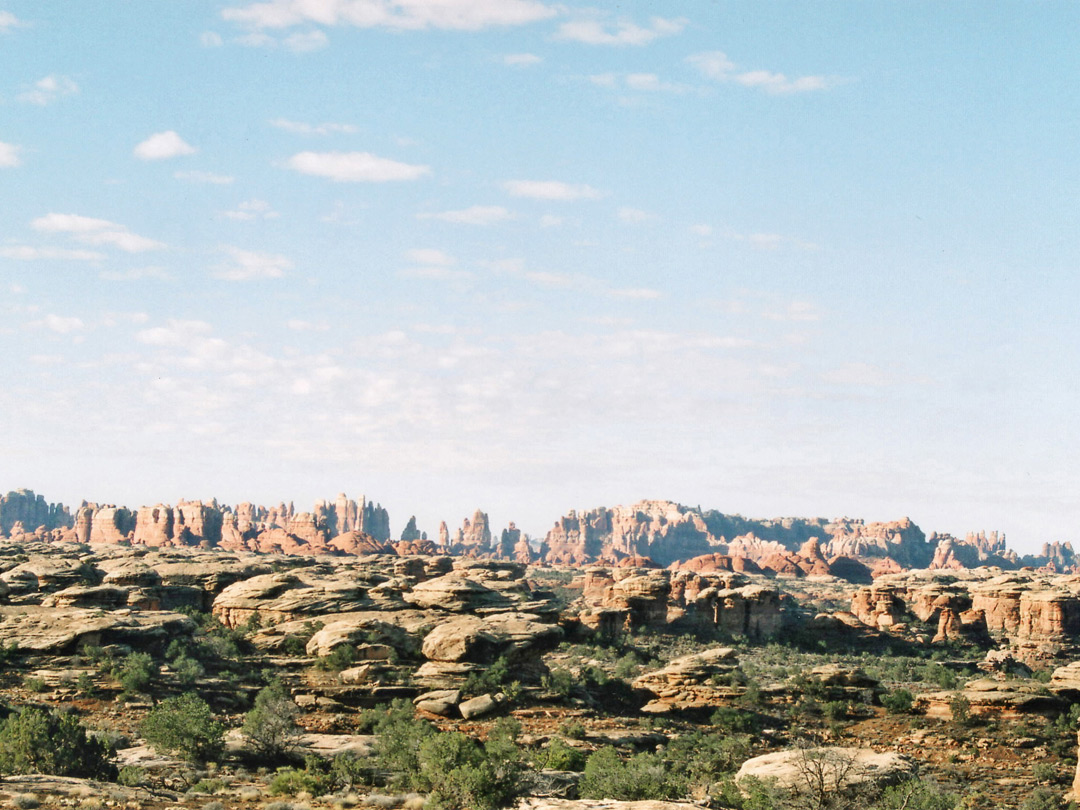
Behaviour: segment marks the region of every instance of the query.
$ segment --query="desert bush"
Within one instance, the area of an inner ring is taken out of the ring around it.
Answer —
[[[953,810],[959,806],[960,799],[957,795],[943,791],[931,782],[917,779],[913,779],[894,786],[886,788],[879,800],[871,805],[874,810]]]
[[[559,724],[559,733],[570,739],[579,740],[585,740],[587,733],[585,726],[580,721],[568,719]]]
[[[600,749],[588,757],[579,787],[581,797],[593,799],[636,800],[668,800],[680,798],[686,791],[686,782],[684,778],[669,772],[660,758],[651,753],[639,753],[624,762],[613,747],[608,746]]]
[[[120,768],[116,781],[120,785],[130,787],[138,787],[146,782],[147,776],[146,770],[138,766],[128,765]]]
[[[1029,796],[1022,801],[1017,810],[1060,810],[1062,803],[1060,795],[1056,792],[1047,788],[1036,788]]]
[[[709,734],[696,731],[672,739],[667,746],[664,756],[668,770],[687,780],[690,785],[708,788],[720,775],[734,772],[750,756],[751,736],[744,734]]]
[[[166,699],[148,713],[140,728],[141,735],[158,751],[180,756],[190,761],[202,762],[218,757],[224,748],[224,727],[214,719],[212,711],[206,702],[193,693],[187,693],[178,697]]]
[[[962,694],[956,694],[950,699],[949,704],[952,721],[960,725],[968,725],[972,722],[971,707],[970,701]]]
[[[303,770],[291,767],[279,769],[270,782],[269,791],[271,795],[289,795],[294,796],[300,793],[306,793],[312,795],[322,795],[331,788],[331,780],[328,774],[320,772],[318,768],[307,766]]]
[[[12,805],[19,810],[35,810],[42,804],[36,795],[30,794],[17,793],[12,796]]]
[[[415,718],[412,703],[403,699],[396,699],[375,726],[376,739],[372,753],[378,768],[389,773],[389,784],[396,789],[412,789],[418,787],[419,753],[421,743],[436,732],[435,728],[427,721]]]
[[[545,747],[536,751],[533,755],[534,766],[540,769],[567,771],[583,771],[587,758],[584,752],[569,745],[560,739],[555,738]]]
[[[226,784],[223,780],[216,778],[202,778],[188,789],[190,793],[199,794],[216,794],[225,790]]]
[[[736,708],[730,707],[720,707],[715,710],[710,718],[710,725],[717,727],[718,731],[729,733],[753,733],[760,730],[760,719],[757,714]]]
[[[318,669],[330,672],[339,672],[350,667],[357,661],[358,653],[355,646],[346,644],[334,648],[331,653],[318,659],[314,666]]]
[[[295,720],[299,710],[280,680],[276,679],[257,693],[253,709],[247,713],[241,731],[261,757],[271,759],[279,758],[292,751],[302,732]]]
[[[900,688],[882,697],[881,702],[889,714],[903,714],[910,713],[914,705],[914,694],[909,690]]]
[[[496,725],[483,745],[461,732],[445,732],[425,738],[419,748],[419,781],[429,792],[428,806],[434,810],[495,810],[509,805],[520,791],[521,768],[520,755],[515,742],[521,725],[504,717]]]
[[[350,752],[342,752],[335,755],[331,763],[330,774],[335,786],[350,788],[357,785],[370,783],[372,774],[372,770],[367,761]]]
[[[181,655],[174,659],[171,663],[176,676],[181,685],[186,686],[191,686],[205,675],[205,669],[201,663],[195,659],[186,655]]]
[[[146,690],[160,670],[151,656],[146,653],[130,653],[117,664],[112,672],[117,679],[126,693],[140,693]]]
[[[0,727],[0,772],[7,774],[37,773],[88,778],[110,778],[116,771],[108,761],[109,753],[107,744],[89,734],[73,715],[57,713],[34,707],[27,707],[7,717]]]

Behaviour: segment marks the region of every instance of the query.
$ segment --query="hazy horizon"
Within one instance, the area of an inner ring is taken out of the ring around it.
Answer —
[[[222,503],[293,501],[306,512],[318,498],[365,495],[387,507],[396,534],[412,513],[428,534],[484,508],[497,530],[511,521],[539,536],[564,512],[661,498],[750,517],[911,518],[926,532],[1003,531],[1020,554],[1077,537],[1080,441],[1075,409],[1080,347],[1080,239],[1076,4],[625,3],[568,5],[536,0],[201,0],[178,4],[101,0],[0,0],[0,418],[0,481],[74,506],[79,499],[137,505],[217,497]]]

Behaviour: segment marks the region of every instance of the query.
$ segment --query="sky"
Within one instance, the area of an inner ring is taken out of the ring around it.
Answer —
[[[1080,5],[1062,2],[634,2],[582,5],[533,0],[0,0],[0,489],[32,488],[51,501],[139,505],[216,497],[221,503],[294,501],[299,510],[342,492],[386,505],[396,534],[412,514],[430,535],[484,508],[497,532],[509,522],[540,536],[565,512],[659,498],[749,516],[910,517],[929,533],[1001,530],[1022,553],[1050,540],[1080,541],[1080,422],[1077,418],[1080,280]]]

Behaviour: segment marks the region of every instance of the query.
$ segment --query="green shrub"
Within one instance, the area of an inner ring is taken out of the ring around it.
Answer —
[[[213,795],[221,792],[225,790],[226,784],[223,780],[216,778],[205,778],[200,780],[189,788],[189,792],[194,793],[209,794]]]
[[[570,739],[579,740],[584,740],[588,734],[585,727],[580,721],[567,719],[562,722],[559,727],[559,733]]]
[[[150,655],[146,653],[130,653],[115,667],[113,674],[127,693],[141,693],[150,685],[154,677],[158,674],[159,668]]]
[[[1018,810],[1060,810],[1062,804],[1060,795],[1056,792],[1050,789],[1041,787],[1036,789],[1019,805]]]
[[[970,701],[962,694],[956,694],[950,699],[949,704],[952,720],[959,725],[967,726],[972,722],[971,707]]]
[[[292,767],[279,769],[270,782],[269,791],[271,795],[295,795],[301,792],[306,792],[314,796],[322,795],[330,789],[331,785],[330,777],[314,768],[306,767],[302,770]]]
[[[341,645],[332,650],[329,655],[319,658],[315,665],[317,669],[330,672],[339,672],[350,667],[357,659],[358,654],[355,646],[349,645]]]
[[[520,791],[520,755],[515,742],[520,725],[504,717],[493,729],[484,745],[459,732],[445,732],[425,738],[419,748],[420,782],[429,793],[428,806],[434,810],[496,810],[510,805]]]
[[[128,765],[120,768],[116,781],[120,785],[130,787],[137,787],[143,785],[147,779],[147,775],[145,769],[138,766]]]
[[[720,707],[714,711],[710,718],[710,724],[717,727],[719,731],[729,733],[753,733],[760,730],[760,719],[755,713],[731,707]]]
[[[959,806],[960,799],[957,795],[943,791],[931,782],[917,779],[913,779],[885,789],[880,800],[874,805],[874,810],[953,810]]]
[[[377,767],[389,773],[388,784],[394,789],[409,790],[420,786],[419,750],[422,742],[437,731],[428,721],[415,718],[412,703],[403,699],[396,699],[375,727],[376,738],[372,752]]]
[[[0,773],[9,774],[37,773],[88,778],[110,778],[115,770],[108,760],[110,752],[106,743],[88,735],[86,730],[73,715],[61,714],[34,707],[27,707],[9,716],[0,727]]]
[[[607,745],[589,756],[579,786],[581,797],[593,799],[634,800],[668,800],[680,798],[686,791],[686,782],[684,778],[668,772],[662,760],[654,754],[639,753],[624,763],[614,748]]]
[[[224,747],[224,727],[215,720],[208,704],[192,692],[177,697],[166,699],[148,713],[140,727],[141,735],[158,751],[179,756],[190,761],[200,762],[213,760],[220,755]]]
[[[881,702],[889,714],[903,714],[910,713],[914,705],[914,694],[909,690],[900,688],[882,697]]]
[[[542,686],[546,689],[554,693],[561,698],[568,699],[573,696],[577,685],[577,680],[571,672],[562,668],[557,668],[544,675],[542,679]]]
[[[302,733],[295,720],[299,710],[280,680],[276,679],[257,693],[254,706],[247,714],[243,723],[242,732],[260,756],[269,759],[279,758],[292,750]]]
[[[40,693],[46,691],[46,684],[44,680],[39,677],[33,676],[29,676],[24,679],[23,686],[29,691],[36,693]]]
[[[205,675],[205,668],[197,660],[186,655],[181,655],[171,662],[176,676],[181,685],[186,686],[191,686]]]
[[[533,758],[534,765],[539,769],[566,771],[583,771],[587,758],[584,752],[569,745],[560,739],[555,738],[544,748],[540,749],[534,753]]]
[[[362,758],[351,752],[346,751],[335,755],[331,763],[330,775],[335,785],[340,787],[351,788],[357,785],[367,784],[371,783],[372,770],[366,759]]]
[[[673,738],[667,746],[665,757],[668,769],[684,778],[692,785],[707,788],[721,774],[734,773],[750,755],[751,737],[745,734],[709,734],[696,731]]]

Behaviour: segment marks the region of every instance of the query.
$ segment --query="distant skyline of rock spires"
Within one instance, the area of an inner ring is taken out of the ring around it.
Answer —
[[[512,522],[502,530],[493,529],[487,513],[478,508],[452,532],[444,519],[431,540],[410,515],[397,538],[393,537],[387,509],[363,496],[357,501],[340,492],[334,500],[317,500],[311,511],[298,511],[292,502],[267,507],[244,502],[231,507],[212,500],[134,507],[84,502],[74,509],[22,488],[0,497],[0,537],[36,536],[40,540],[91,544],[120,543],[150,547],[196,547],[283,554],[448,554],[465,557],[575,566],[635,560],[653,567],[758,572],[784,577],[833,576],[865,583],[885,574],[923,568],[960,570],[992,565],[1012,570],[1024,566],[1071,572],[1078,563],[1070,543],[1045,543],[1040,554],[1021,556],[1009,549],[1003,533],[969,532],[964,538],[924,531],[909,519],[868,523],[860,519],[788,518],[756,519],[651,499],[627,506],[601,507],[582,512],[571,510],[558,518],[543,537],[529,537]]]

